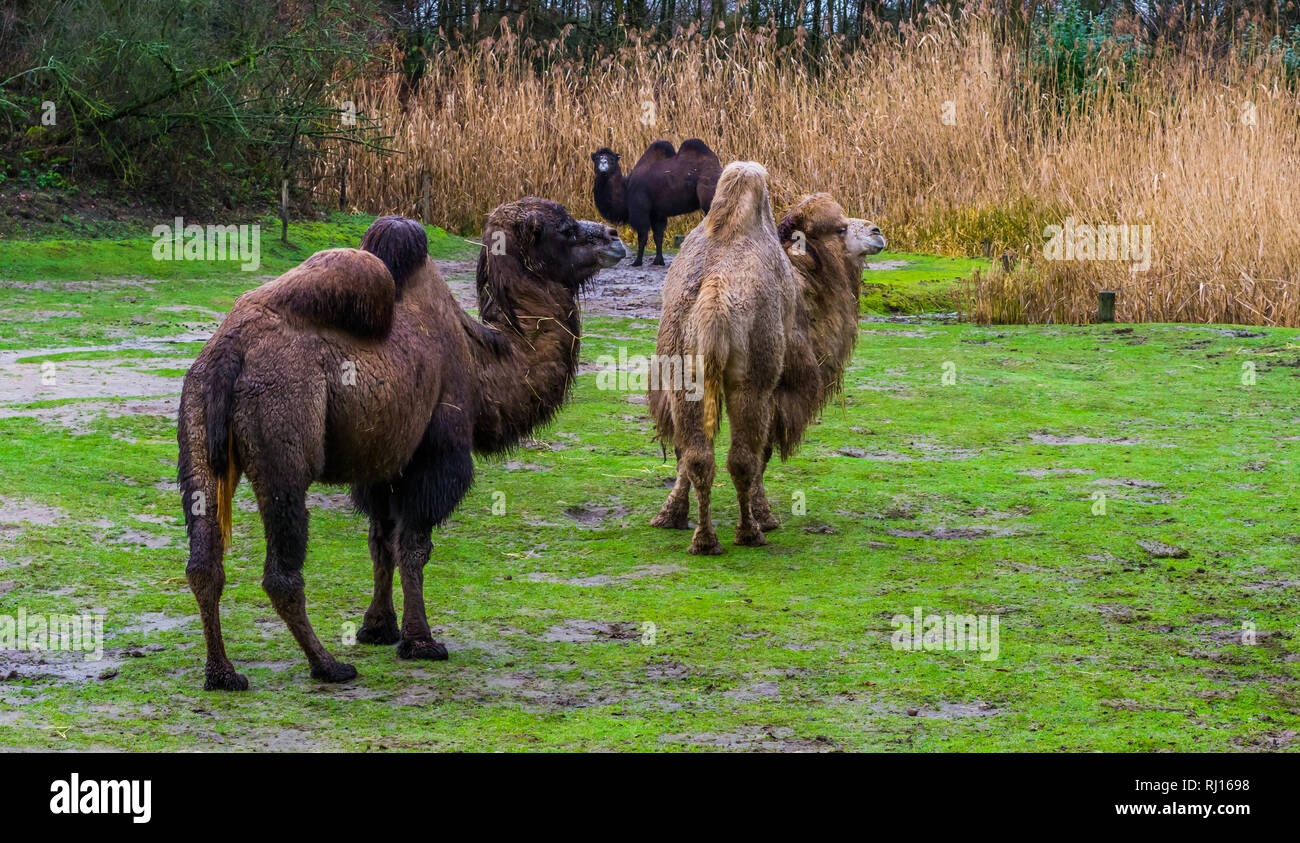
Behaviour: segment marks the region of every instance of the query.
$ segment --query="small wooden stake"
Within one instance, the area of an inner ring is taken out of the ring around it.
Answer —
[[[283,178],[282,183],[280,210],[280,217],[282,224],[282,235],[281,239],[282,243],[288,244],[287,235],[289,216],[288,206],[289,200],[289,182],[287,178]]]
[[[1116,294],[1114,291],[1099,291],[1098,296],[1099,296],[1098,323],[1113,323],[1115,310]]]

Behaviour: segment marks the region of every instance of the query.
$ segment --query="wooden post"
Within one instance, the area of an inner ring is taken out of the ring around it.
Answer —
[[[430,176],[426,171],[424,175],[423,206],[423,217],[422,222],[427,224],[431,221],[430,202]]]
[[[340,212],[346,212],[347,194],[347,169],[348,165],[345,161],[340,172],[339,203],[339,208]]]
[[[1098,293],[1099,300],[1098,319],[1098,323],[1114,323],[1114,319],[1116,298],[1116,292],[1103,290]]]
[[[281,242],[287,245],[288,211],[289,182],[287,178],[282,178],[282,184],[280,210],[280,217],[282,224],[282,233]]]
[[[1004,252],[1000,258],[1002,267],[1005,272],[1010,273],[1014,266],[1014,255],[1010,252]]]

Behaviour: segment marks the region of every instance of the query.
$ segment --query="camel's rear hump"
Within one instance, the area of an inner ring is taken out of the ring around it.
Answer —
[[[393,277],[381,259],[365,251],[344,248],[318,252],[290,271],[247,295],[254,301],[281,313],[295,317],[320,327],[334,327],[365,339],[380,339],[387,335],[392,325],[397,292]]]

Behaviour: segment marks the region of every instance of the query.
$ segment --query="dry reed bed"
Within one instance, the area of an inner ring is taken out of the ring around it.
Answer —
[[[668,49],[633,44],[587,64],[565,59],[551,44],[531,47],[550,56],[550,70],[540,74],[511,35],[436,57],[419,91],[403,103],[397,76],[377,80],[357,94],[358,107],[380,118],[401,154],[386,157],[371,150],[350,151],[348,193],[360,209],[422,215],[427,193],[430,221],[466,233],[479,230],[486,212],[502,201],[530,194],[558,199],[577,215],[594,218],[589,153],[606,144],[624,155],[625,170],[652,139],[703,137],[724,160],[756,159],[769,166],[778,210],[811,191],[831,191],[850,211],[880,221],[895,247],[970,254],[1011,250],[1022,264],[1009,274],[996,269],[972,283],[970,309],[979,320],[1082,323],[1093,317],[1098,289],[1117,289],[1119,320],[1300,325],[1299,104],[1276,67],[1260,62],[1155,54],[1132,83],[1121,85],[1118,58],[1108,63],[1081,113],[1064,118],[1014,45],[1000,42],[991,27],[969,22],[960,29],[941,23],[851,51],[832,46],[815,75],[787,58],[769,35],[744,33],[727,42],[687,32]],[[1069,216],[1081,223],[1149,225],[1153,248],[1150,268],[1140,273],[1121,261],[1062,262],[1045,260],[1043,229]],[[687,231],[697,217],[678,219],[673,230]]]

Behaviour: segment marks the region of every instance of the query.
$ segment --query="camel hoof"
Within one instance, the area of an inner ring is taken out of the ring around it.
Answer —
[[[634,261],[629,265],[634,267],[638,267],[643,265],[641,260],[639,259]]]
[[[227,666],[217,669],[207,669],[204,686],[204,691],[246,691],[249,687],[249,682],[245,676],[235,671],[232,666]]]
[[[664,260],[660,258],[661,259],[655,259],[652,263],[652,265],[657,266],[665,266],[666,264]]]
[[[678,515],[669,512],[666,510],[657,514],[650,522],[650,526],[659,528],[683,530],[689,528],[688,519],[684,514]]]
[[[358,675],[357,670],[352,665],[338,661],[311,667],[311,677],[322,682],[340,683],[352,680]]]
[[[751,530],[743,530],[737,529],[735,539],[736,546],[757,547],[763,546],[768,543],[763,533],[760,529],[755,528]]]
[[[439,661],[448,659],[448,653],[444,645],[432,639],[422,640],[404,639],[397,645],[397,655],[403,659],[428,660]]]
[[[720,543],[715,536],[708,540],[703,540],[697,539],[692,542],[688,552],[693,555],[722,555],[723,549]]]
[[[400,632],[394,619],[391,623],[372,626],[366,625],[361,627],[356,634],[356,642],[371,645],[389,645],[396,644],[400,639]]]

